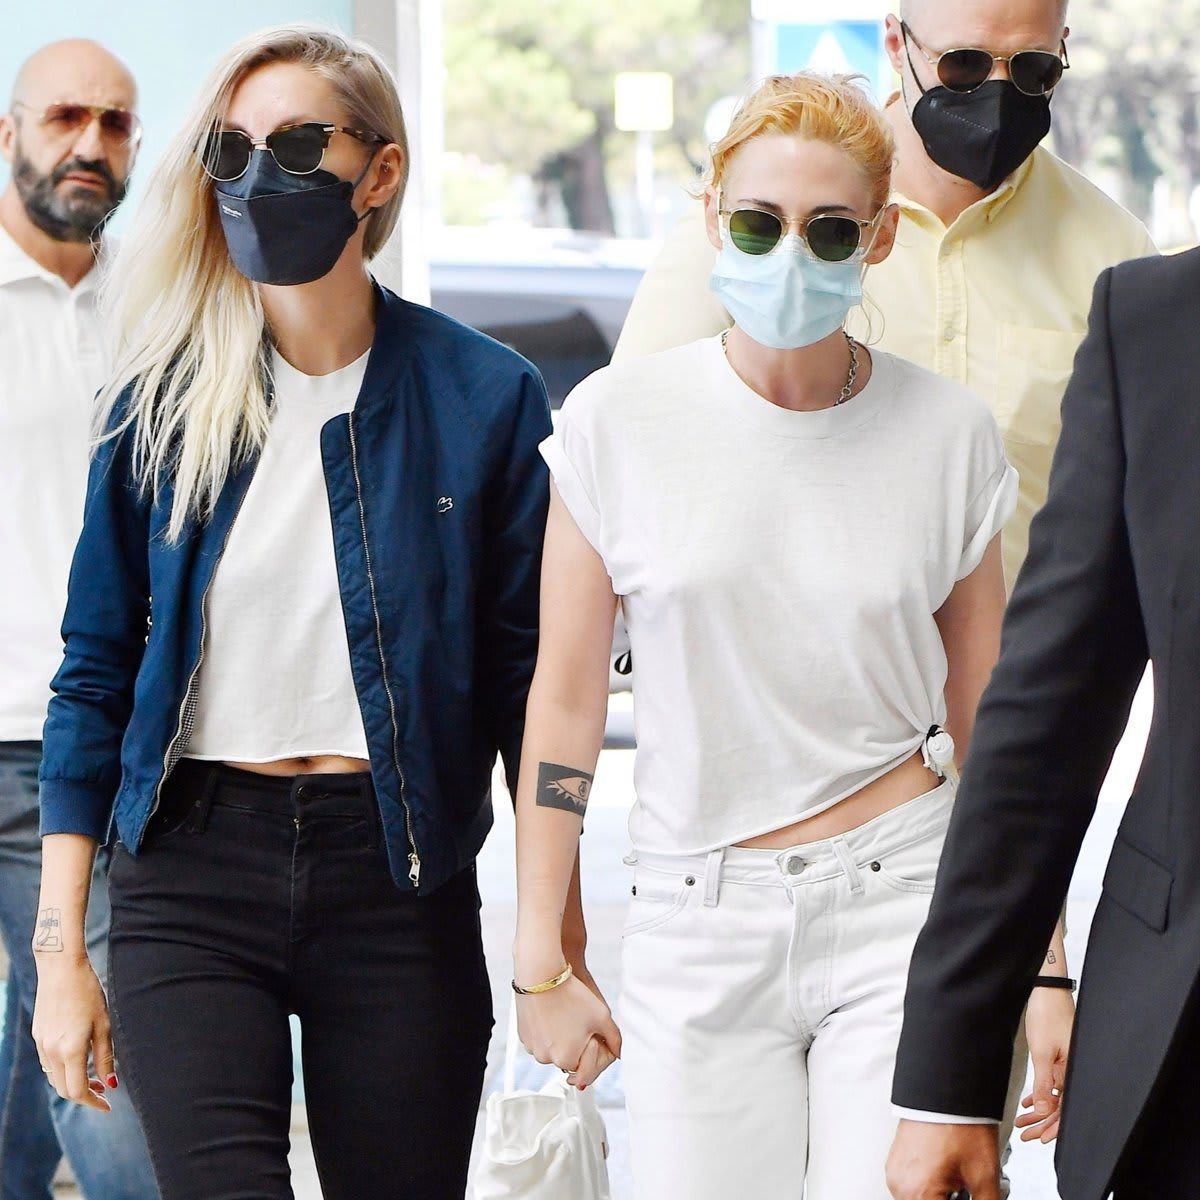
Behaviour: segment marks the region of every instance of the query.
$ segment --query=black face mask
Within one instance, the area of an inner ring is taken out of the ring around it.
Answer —
[[[992,191],[1027,159],[1052,127],[1048,96],[1030,96],[1018,90],[1009,80],[989,80],[970,93],[958,93],[940,85],[924,90],[912,111],[912,122],[931,160],[951,174],[969,181],[985,191]]]
[[[301,177],[281,170],[268,150],[256,150],[245,173],[236,180],[216,184],[216,202],[229,253],[238,271],[256,283],[297,286],[323,277],[333,268],[360,221],[350,201],[371,163],[355,181],[343,180],[323,169]]]

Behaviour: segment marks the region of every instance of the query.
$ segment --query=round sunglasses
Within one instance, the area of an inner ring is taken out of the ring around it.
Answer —
[[[1006,63],[1010,80],[1019,91],[1029,96],[1045,96],[1061,82],[1064,71],[1070,68],[1065,42],[1061,43],[1060,54],[1042,50],[1021,50],[1009,56],[997,55],[980,48],[955,48],[934,56],[903,21],[900,26],[906,38],[916,46],[924,58],[935,67],[939,82],[949,90],[962,94],[973,92],[990,78],[997,63]]]
[[[771,253],[782,241],[789,227],[796,224],[801,239],[812,257],[824,262],[841,263],[864,258],[868,250],[862,243],[864,231],[874,227],[879,215],[867,221],[838,214],[821,213],[805,219],[786,219],[774,213],[750,207],[717,210],[726,219],[730,240],[739,251],[748,255],[759,256]]]
[[[254,149],[266,149],[281,169],[293,175],[310,175],[320,168],[324,154],[334,134],[342,133],[369,145],[386,144],[387,139],[373,132],[318,122],[308,122],[282,126],[258,141],[241,130],[212,130],[199,150],[205,171],[216,181],[229,182],[240,178],[248,168]]]

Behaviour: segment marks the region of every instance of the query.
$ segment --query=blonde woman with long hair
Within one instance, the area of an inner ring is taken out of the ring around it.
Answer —
[[[536,371],[501,345],[379,287],[364,269],[394,229],[410,163],[396,85],[374,53],[327,30],[287,26],[246,40],[220,64],[163,161],[117,262],[110,290],[120,337],[117,373],[101,396],[98,442],[64,624],[65,652],[46,726],[41,791],[44,849],[35,1034],[44,1068],[61,1095],[96,1106],[107,1087],[128,1086],[147,1135],[163,1200],[281,1200],[292,1195],[287,1160],[292,1081],[289,1015],[299,1015],[309,1124],[325,1197],[461,1198],[493,1017],[481,943],[474,859],[491,822],[489,779],[498,748],[515,783],[526,693],[536,650],[538,572],[549,486],[536,446],[550,431],[548,404]],[[115,826],[109,1009],[82,942],[90,862]]]
[[[519,923],[514,961],[523,1040],[540,1060],[558,1063],[584,1088],[621,1055],[638,1200],[808,1196],[808,1200],[885,1200],[885,1160],[897,1121],[889,1098],[910,953],[927,912],[954,792],[954,760],[966,751],[980,694],[997,654],[1004,599],[999,534],[1016,501],[1016,480],[987,407],[963,387],[854,341],[843,329],[867,271],[891,252],[899,211],[888,199],[894,144],[884,117],[853,81],[806,74],[768,79],[744,104],[714,151],[704,196],[708,236],[720,253],[711,283],[736,321],[723,335],[598,371],[571,394],[543,451],[554,480],[543,568],[541,643],[530,697],[518,806]],[[623,936],[621,1020],[573,976],[558,934],[603,728],[609,631],[619,597],[627,620],[636,675],[638,750],[631,832],[632,896]],[[1065,1056],[1070,1011],[1051,1038]]]

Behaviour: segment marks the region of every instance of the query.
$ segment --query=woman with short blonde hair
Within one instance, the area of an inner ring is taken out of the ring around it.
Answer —
[[[160,165],[116,266],[110,290],[120,342],[116,374],[101,398],[98,442],[64,624],[65,654],[46,723],[42,772],[43,920],[56,934],[41,945],[35,1035],[46,1073],[62,1095],[101,1108],[107,1088],[128,1086],[146,1132],[163,1200],[281,1200],[292,1195],[287,1162],[292,1086],[291,1014],[300,1018],[308,1122],[325,1197],[445,1200],[462,1197],[492,1021],[473,860],[491,823],[490,778],[498,748],[515,783],[524,704],[535,655],[538,571],[549,487],[536,447],[551,429],[545,392],[534,368],[503,346],[377,285],[364,268],[394,229],[410,164],[396,84],[375,53],[328,30],[290,25],[251,37],[225,57]],[[107,1001],[82,947],[88,866],[112,826],[118,839],[110,881],[113,916]]]
[[[886,120],[854,80],[803,74],[768,79],[745,103],[713,153],[704,193],[708,235],[720,254],[710,282],[736,323],[721,336],[600,370],[574,390],[543,449],[554,481],[545,552],[539,657],[530,695],[518,807],[519,912],[514,964],[523,1039],[538,1057],[567,1069],[581,1088],[622,1055],[636,1197],[716,1200],[733,1195],[882,1200],[885,1161],[896,1123],[889,1096],[911,950],[926,914],[954,793],[954,763],[967,749],[977,702],[997,652],[1004,593],[998,541],[1016,499],[1016,479],[986,405],[959,385],[854,341],[843,329],[867,270],[890,253],[899,215],[888,199],[893,145]],[[638,742],[619,1020],[565,965],[558,932],[603,730],[607,636],[619,601],[630,632]]]

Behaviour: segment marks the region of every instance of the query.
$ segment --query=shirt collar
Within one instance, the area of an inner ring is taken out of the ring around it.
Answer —
[[[65,290],[67,286],[60,277],[47,270],[26,253],[4,228],[0,225],[0,286],[31,279],[42,279]],[[98,287],[101,272],[110,259],[112,248],[108,237],[102,237],[97,255],[96,265],[80,281],[72,291],[77,294],[93,291]]]
[[[969,214],[985,214],[988,221],[992,221],[1000,214],[1029,176],[1037,150],[1028,158],[993,191],[970,206],[958,219],[961,220]],[[894,190],[889,199],[911,215],[932,215],[926,207]]]
[[[1039,152],[1039,148],[1028,158],[993,191],[969,207],[964,213],[984,213],[989,223],[998,216],[1027,178],[1032,168],[1034,159]],[[927,208],[894,189],[889,199],[911,216],[928,216],[936,220]],[[898,102],[903,102],[902,93],[898,90],[891,94],[884,105],[885,109]]]

